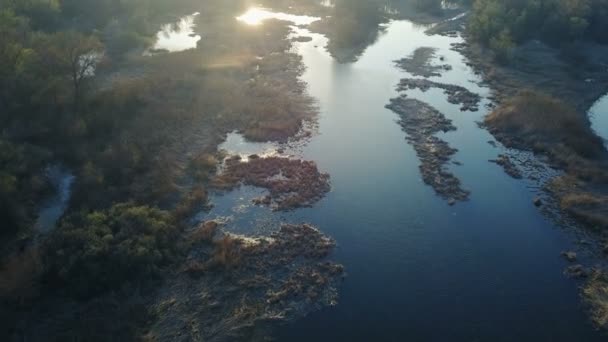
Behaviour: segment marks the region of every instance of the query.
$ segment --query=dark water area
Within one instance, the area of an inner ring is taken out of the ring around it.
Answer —
[[[313,41],[296,44],[308,69],[303,77],[310,93],[317,100],[320,111],[318,131],[307,144],[286,150],[288,154],[316,161],[321,170],[331,175],[332,191],[314,207],[283,214],[250,205],[251,199],[260,195],[261,190],[247,187],[213,198],[214,208],[210,213],[199,215],[200,220],[220,217],[226,220],[230,231],[254,235],[272,228],[277,221],[313,223],[337,241],[338,248],[331,258],[345,265],[348,275],[341,286],[339,304],[282,327],[278,333],[278,341],[404,341],[598,341],[606,336],[592,327],[579,296],[578,282],[564,276],[563,271],[567,264],[559,253],[575,248],[574,238],[542,214],[532,203],[536,195],[533,184],[512,179],[498,166],[487,161],[505,151],[488,143],[494,139],[476,123],[487,113],[484,101],[479,112],[462,112],[440,91],[410,91],[408,95],[431,104],[453,121],[458,130],[440,136],[459,151],[454,158],[462,166],[452,165],[451,170],[472,193],[470,201],[450,206],[420,179],[419,161],[397,121],[397,115],[384,107],[396,94],[395,88],[400,78],[411,76],[397,69],[392,61],[410,55],[419,46],[433,47],[453,69],[431,80],[462,86],[485,97],[490,91],[478,85],[480,80],[465,63],[464,57],[450,49],[450,43],[461,42],[461,38],[425,35],[423,28],[406,21],[395,21],[388,24],[384,33],[368,48],[356,63],[337,64],[324,49],[326,38],[299,28],[296,34],[313,37]],[[248,144],[234,133],[222,147],[231,152],[244,154],[274,151],[272,144]]]
[[[54,189],[54,193],[47,199],[43,203],[38,213],[38,217],[34,228],[35,228],[36,233],[43,234],[49,233],[51,231],[55,228],[56,224],[68,207],[71,194],[71,190],[75,177],[72,173],[62,167],[57,165],[52,165],[46,171],[46,175]]]

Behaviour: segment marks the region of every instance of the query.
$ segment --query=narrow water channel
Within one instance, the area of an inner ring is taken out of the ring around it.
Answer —
[[[331,174],[332,192],[314,207],[276,216],[267,209],[249,206],[250,199],[259,196],[259,190],[248,188],[213,197],[214,209],[200,219],[222,217],[229,221],[231,229],[243,233],[255,234],[273,221],[310,222],[335,239],[339,247],[332,258],[345,265],[348,275],[341,287],[339,304],[285,327],[280,331],[279,341],[306,341],[596,341],[603,337],[589,324],[580,300],[577,282],[562,275],[567,263],[559,256],[561,251],[573,248],[571,238],[538,211],[531,202],[535,195],[526,182],[511,179],[496,165],[488,162],[503,151],[487,142],[494,139],[476,124],[487,112],[485,99],[479,112],[461,112],[458,105],[450,104],[443,93],[432,89],[425,93],[411,90],[408,95],[429,103],[453,120],[457,130],[440,136],[459,151],[454,158],[462,166],[452,165],[452,171],[472,193],[470,201],[450,206],[422,182],[417,157],[397,122],[397,115],[383,107],[397,94],[395,88],[400,78],[412,76],[395,68],[393,61],[411,54],[418,47],[433,47],[453,69],[431,80],[462,86],[483,96],[489,95],[460,54],[451,50],[449,44],[462,41],[459,37],[427,36],[422,28],[407,21],[395,21],[388,24],[377,42],[369,47],[356,63],[337,64],[325,50],[326,38],[299,28],[297,35],[311,36],[313,41],[295,44],[307,67],[304,77],[311,95],[317,99],[320,112],[317,134],[304,146],[288,149],[286,153],[317,162],[321,170]],[[232,134],[222,148],[239,153],[273,152],[274,146],[266,144],[249,144]]]

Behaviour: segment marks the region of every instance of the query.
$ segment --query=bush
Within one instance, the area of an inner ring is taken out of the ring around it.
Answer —
[[[589,38],[598,41],[606,41],[608,37],[606,22],[608,21],[608,0],[579,0],[575,1],[557,0],[539,0],[535,1],[519,0],[475,0],[470,22],[468,28],[470,34],[481,43],[488,45],[505,31],[510,32],[515,42],[520,42],[530,39],[541,39],[551,43],[569,42],[585,38]]]
[[[167,212],[154,208],[125,203],[115,205],[108,210],[77,214],[65,219],[47,243],[47,276],[70,292],[79,297],[87,297],[119,288],[128,282],[133,282],[158,275],[162,267],[170,262],[176,255],[175,245],[178,234],[178,227],[171,215]]]
[[[581,158],[590,159],[603,155],[605,151],[602,140],[592,130],[589,126],[584,115],[578,112],[571,106],[558,99],[533,91],[523,91],[517,95],[505,101],[495,110],[486,117],[485,122],[492,131],[500,135],[513,136],[520,142],[528,146],[534,146],[541,152],[551,153],[564,160],[568,157],[563,153],[571,153]]]

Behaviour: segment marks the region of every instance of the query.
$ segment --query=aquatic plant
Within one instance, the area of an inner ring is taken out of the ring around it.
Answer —
[[[271,200],[276,210],[288,210],[296,208],[309,206],[321,199],[330,189],[329,174],[321,173],[314,162],[280,157],[250,157],[248,161],[243,161],[239,156],[227,158],[224,171],[212,180],[211,187],[222,190],[230,190],[241,184],[254,186],[267,189],[270,193]],[[260,205],[268,201],[259,201]]]

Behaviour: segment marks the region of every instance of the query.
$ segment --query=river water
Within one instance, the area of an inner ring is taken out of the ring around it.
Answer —
[[[566,264],[559,252],[576,248],[573,236],[556,226],[531,203],[536,194],[534,184],[509,178],[500,167],[487,161],[505,151],[488,143],[493,136],[476,125],[487,112],[485,99],[479,112],[461,112],[458,105],[449,104],[443,92],[431,90],[427,92],[411,91],[408,95],[430,103],[453,121],[458,130],[440,136],[459,151],[453,158],[463,166],[453,166],[452,171],[472,193],[470,201],[450,206],[422,182],[417,157],[397,122],[397,115],[384,107],[396,94],[395,88],[400,78],[411,76],[395,68],[393,61],[411,54],[418,46],[434,47],[453,68],[432,80],[462,86],[485,97],[490,91],[479,85],[479,81],[460,54],[451,50],[449,44],[462,41],[459,37],[427,36],[423,28],[407,21],[393,21],[386,25],[385,31],[354,64],[337,64],[325,50],[326,37],[297,28],[297,34],[312,37],[313,41],[295,44],[307,68],[303,78],[308,84],[309,93],[318,101],[319,111],[318,133],[306,144],[286,150],[290,154],[317,162],[320,169],[331,174],[332,191],[313,207],[282,214],[249,205],[251,198],[259,196],[260,190],[248,187],[212,198],[215,208],[198,219],[226,218],[232,231],[253,235],[280,221],[313,223],[337,241],[338,247],[332,258],[345,265],[348,275],[341,286],[339,304],[279,329],[279,340],[292,341],[598,341],[604,336],[591,327],[579,297],[578,283],[562,274]],[[238,153],[272,153],[275,145],[248,143],[233,133],[221,148]]]
[[[176,52],[194,48],[196,47],[197,43],[202,37],[196,34],[195,34],[193,29],[195,17],[199,15],[199,13],[194,13],[192,14],[181,18],[177,23],[167,24],[163,25],[157,35],[155,44],[152,48],[152,50],[146,50],[143,55],[148,55],[152,53],[152,51],[163,50],[170,52]]]
[[[601,98],[593,105],[589,111],[589,116],[591,123],[592,127],[597,134],[605,140],[605,146],[608,139],[608,95]]]

